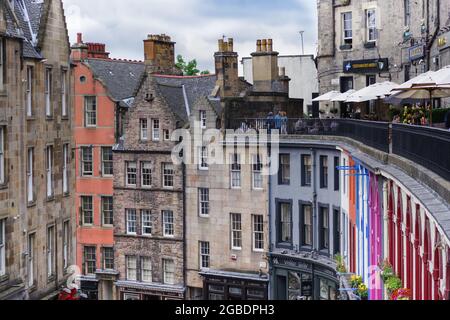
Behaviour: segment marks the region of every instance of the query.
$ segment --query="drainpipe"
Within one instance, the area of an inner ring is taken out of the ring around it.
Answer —
[[[269,209],[268,207],[269,231],[269,254],[271,250],[272,252],[272,225],[273,227],[272,218],[272,184],[271,180],[272,176],[270,174],[268,177],[268,203]],[[269,257],[269,283],[268,288],[269,300],[271,300],[275,297],[274,292],[272,292],[273,286],[274,288],[273,283],[275,283],[275,279],[272,280],[274,281],[270,281],[270,279],[273,275],[273,268],[271,259]],[[270,149],[269,147],[269,151],[270,153]]]
[[[318,215],[317,194],[317,166],[316,153],[315,149],[311,149],[312,154],[313,168],[313,172],[312,176],[313,176],[312,182],[313,186],[313,202],[312,200],[313,208],[313,230],[319,230],[318,221]],[[315,236],[313,240],[313,251],[319,248],[319,234],[318,232],[314,232]]]
[[[183,282],[185,289],[184,295],[184,299],[186,299],[187,291],[187,264],[186,260],[187,255],[186,234],[186,166],[183,162],[182,166],[183,188]]]

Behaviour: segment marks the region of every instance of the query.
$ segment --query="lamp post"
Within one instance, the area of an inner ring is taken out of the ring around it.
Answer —
[[[303,34],[304,36],[304,31],[302,30],[303,31],[299,31],[300,35],[301,35],[302,51],[302,55],[304,55],[304,38]]]

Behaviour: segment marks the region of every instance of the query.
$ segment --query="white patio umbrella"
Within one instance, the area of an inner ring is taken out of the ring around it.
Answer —
[[[386,81],[387,82],[376,83],[372,85],[355,92],[349,96],[345,102],[352,102],[356,103],[363,102],[380,99],[384,98],[389,95],[394,88],[398,87],[398,84],[392,82]]]
[[[334,102],[343,102],[347,100],[350,95],[356,92],[356,90],[350,90],[348,91],[340,94],[335,97],[330,101]]]
[[[430,106],[432,106],[432,100],[435,98],[443,98],[450,97],[450,66],[447,66],[435,72],[431,72],[431,71],[414,78],[393,90],[395,94],[387,101],[396,99],[400,101],[409,100],[421,100],[430,99]],[[432,127],[432,110],[430,110],[429,120]]]
[[[340,92],[335,91],[331,91],[318,97],[312,100],[314,102],[324,102],[329,101],[338,95],[340,95]]]

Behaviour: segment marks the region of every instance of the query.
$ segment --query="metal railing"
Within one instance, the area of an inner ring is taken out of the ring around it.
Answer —
[[[305,135],[340,136],[347,137],[383,152],[398,155],[415,162],[434,172],[445,179],[450,181],[450,131],[440,129],[421,126],[397,124],[392,124],[385,122],[368,121],[349,119],[289,119],[282,121],[263,119],[233,119],[228,121],[228,129],[246,131],[252,129],[257,130],[279,130],[281,135]]]
[[[393,153],[411,160],[433,171],[440,176],[450,181],[450,131],[435,128],[396,124],[392,124]]]
[[[269,131],[278,129],[282,135],[317,135],[340,136],[351,138],[384,152],[389,152],[389,123],[385,122],[376,122],[347,119],[288,119],[284,121],[280,121],[263,119],[236,119],[229,121],[230,129],[245,131],[252,129],[258,131],[264,129]]]

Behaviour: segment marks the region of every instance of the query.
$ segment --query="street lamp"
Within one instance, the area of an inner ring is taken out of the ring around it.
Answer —
[[[302,30],[303,31],[299,31],[300,35],[301,35],[302,49],[302,55],[304,55],[304,31]]]

